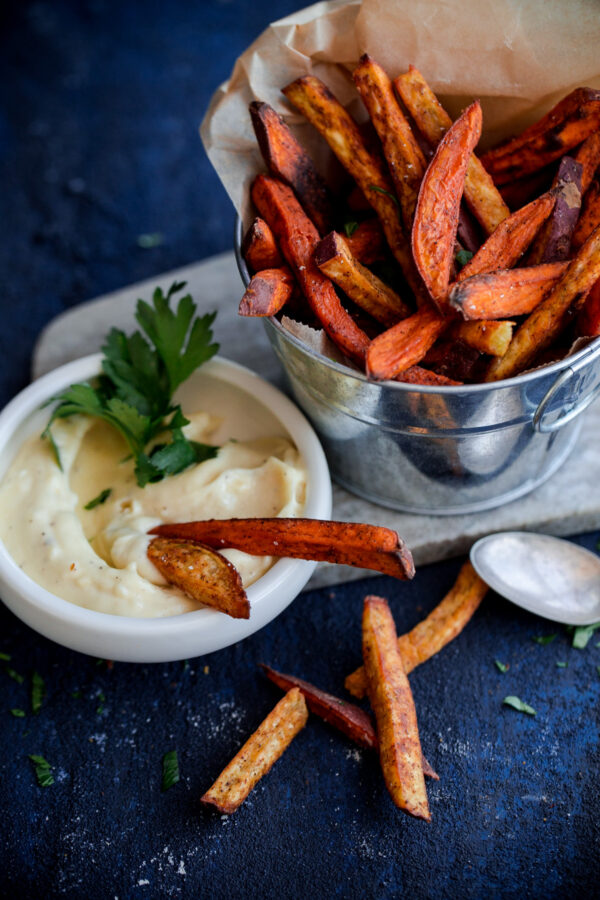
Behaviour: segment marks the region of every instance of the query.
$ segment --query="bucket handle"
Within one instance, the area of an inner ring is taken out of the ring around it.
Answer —
[[[570,422],[586,409],[600,394],[600,382],[578,403],[572,404],[570,408],[566,407],[567,411],[549,424],[544,421],[544,416],[549,405],[558,392],[571,380],[577,371],[590,361],[589,357],[597,354],[588,354],[572,366],[568,366],[561,372],[540,402],[534,415],[532,424],[535,431],[542,433],[551,433],[557,431]]]

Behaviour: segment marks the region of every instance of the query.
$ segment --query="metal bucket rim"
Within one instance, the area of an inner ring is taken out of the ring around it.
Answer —
[[[510,388],[532,382],[553,374],[558,374],[568,367],[578,363],[588,365],[600,358],[600,337],[593,338],[589,344],[571,355],[545,366],[508,378],[492,382],[464,385],[423,385],[389,380],[376,382],[369,380],[365,374],[328,358],[318,353],[284,328],[280,321],[274,317],[269,317],[264,320],[283,336],[282,337],[308,356],[330,369],[346,377],[354,379],[367,385],[384,386],[388,389],[403,392],[430,394],[459,395],[475,393],[482,393],[499,388]],[[251,280],[249,271],[241,251],[243,232],[243,224],[241,218],[237,215],[235,224],[234,243],[234,251],[239,273],[246,288]]]

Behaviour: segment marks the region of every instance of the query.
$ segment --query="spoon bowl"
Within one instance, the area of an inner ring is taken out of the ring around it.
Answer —
[[[569,541],[547,535],[515,531],[492,534],[476,542],[471,549],[470,558],[473,566],[481,578],[500,595],[528,611],[550,620],[569,625],[588,625],[600,621],[600,557]]]

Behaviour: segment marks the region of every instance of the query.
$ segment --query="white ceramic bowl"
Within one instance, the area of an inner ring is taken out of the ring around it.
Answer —
[[[22,572],[0,541],[0,597],[18,618],[46,637],[72,649],[101,658],[131,662],[164,662],[195,657],[224,648],[252,634],[276,617],[300,592],[310,577],[316,564],[310,561],[281,559],[246,591],[252,608],[249,620],[233,619],[220,612],[207,608],[175,616],[149,619],[112,615],[85,609],[52,594]],[[222,382],[227,396],[240,390],[264,406],[267,419],[274,417],[302,454],[308,473],[307,496],[303,516],[328,519],[331,514],[331,483],[325,455],[309,422],[286,396],[248,369],[217,356],[200,369],[184,386],[183,393],[187,396],[203,386]],[[94,378],[100,371],[101,354],[96,354],[75,361],[59,368],[36,381],[14,398],[0,414],[0,479],[4,474],[22,442],[33,433],[40,433],[48,419],[49,409],[39,409],[47,400],[72,384]],[[196,409],[212,411],[202,396],[196,401]],[[184,409],[191,407],[183,396]]]

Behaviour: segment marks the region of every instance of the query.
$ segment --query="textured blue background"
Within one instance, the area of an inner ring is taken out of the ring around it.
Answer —
[[[27,677],[35,668],[45,679],[49,694],[38,717],[29,715],[28,691],[0,671],[0,896],[25,898],[300,897],[557,897],[598,896],[599,650],[594,639],[585,651],[572,650],[564,631],[490,597],[460,638],[411,676],[425,751],[442,778],[428,787],[434,820],[430,826],[406,818],[391,806],[375,759],[313,719],[235,817],[222,818],[199,808],[198,798],[279,696],[257,673],[256,662],[265,661],[341,693],[344,675],[360,662],[360,602],[367,591],[390,596],[399,630],[409,629],[440,600],[460,565],[457,561],[424,568],[410,586],[382,578],[305,595],[271,625],[239,646],[184,664],[108,667],[47,642],[0,609],[0,651],[12,654],[11,665]],[[228,75],[235,58],[268,21],[292,11],[296,2],[62,2],[4,3],[0,12],[0,171],[2,298],[0,404],[26,383],[32,345],[41,327],[58,312],[85,299],[230,247],[234,213],[202,150],[196,129],[213,90]],[[177,747],[183,781],[163,795],[160,791],[161,755]],[[41,753],[53,764],[57,783],[44,791],[36,786],[28,753]],[[501,706],[503,696],[516,693],[539,710],[535,720]],[[138,234],[163,232],[164,244],[150,251],[137,247]],[[540,647],[531,636],[560,631],[554,643]],[[494,666],[495,657],[511,665],[504,676]],[[26,708],[27,719],[11,718],[12,707]],[[594,549],[597,534],[582,539]]]

